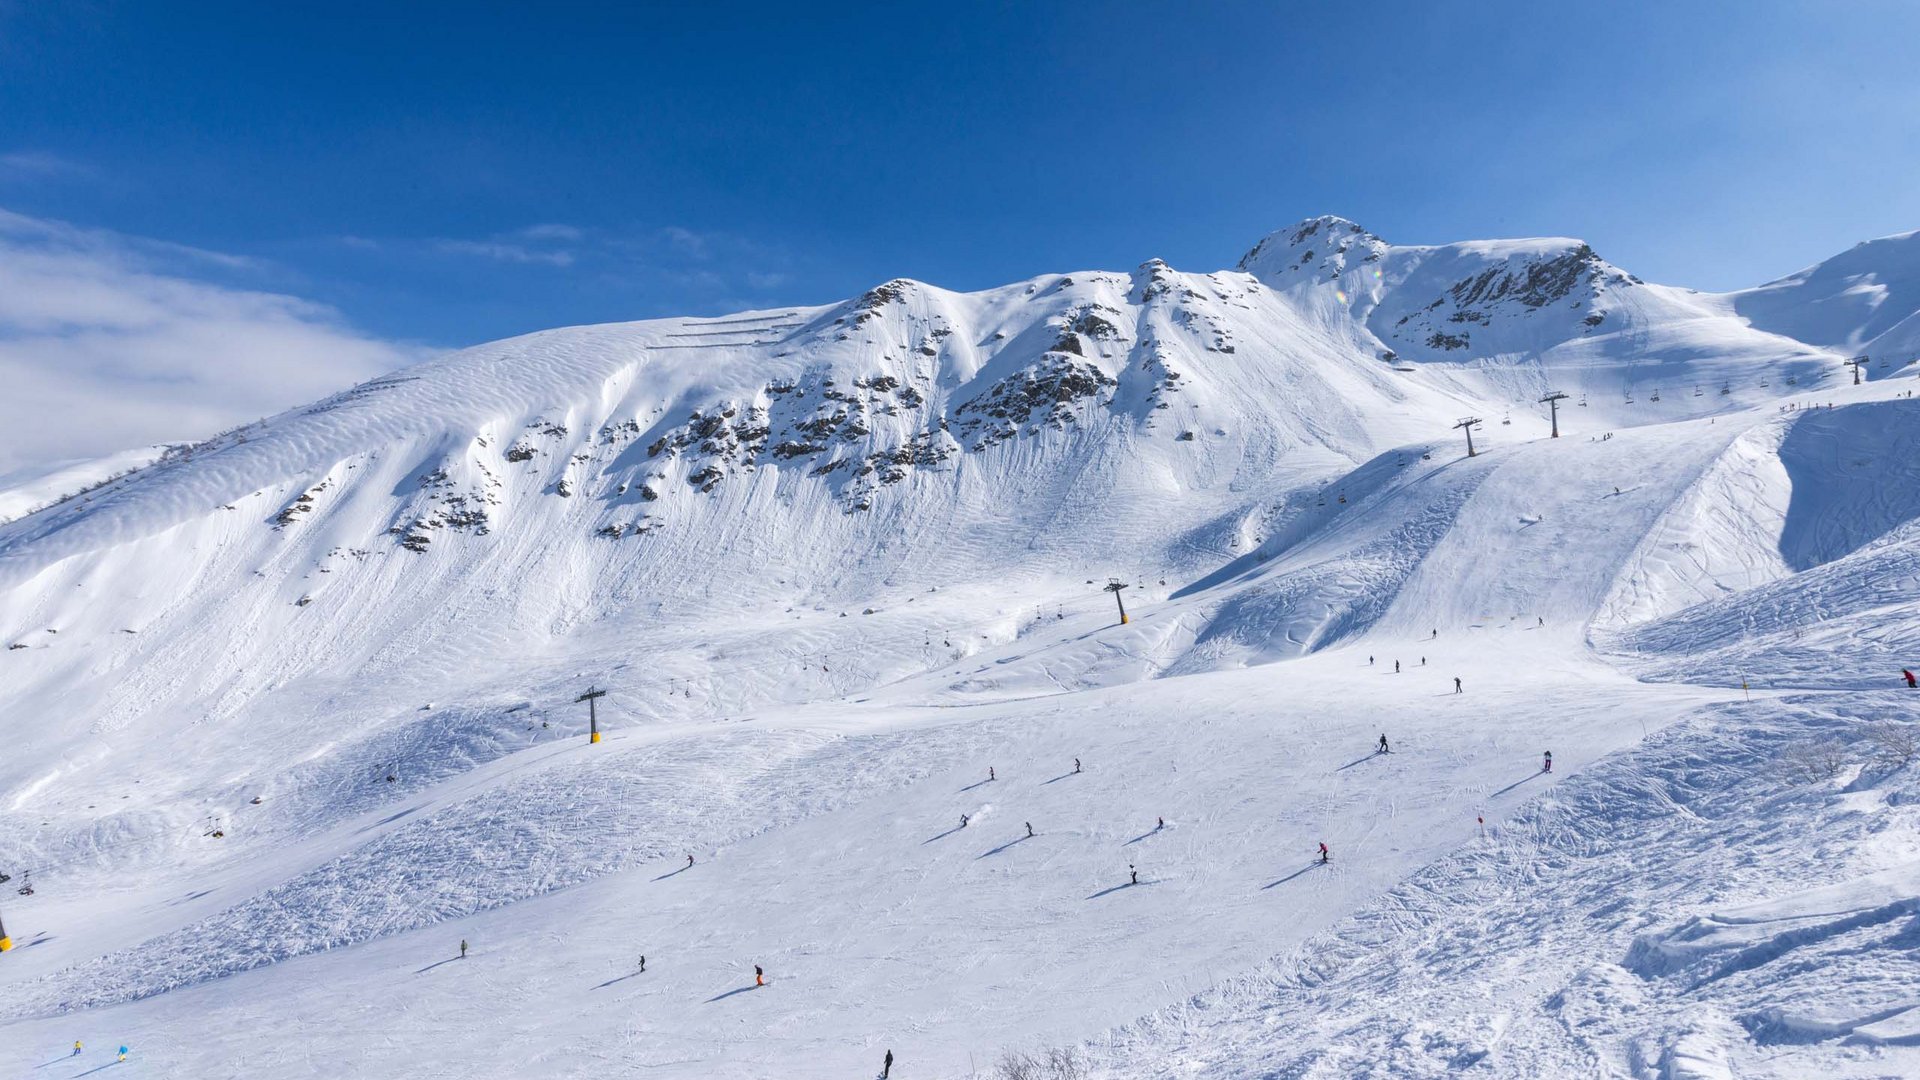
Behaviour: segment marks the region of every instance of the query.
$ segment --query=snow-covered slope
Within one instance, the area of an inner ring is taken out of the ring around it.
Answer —
[[[1904,327],[1911,332],[1913,315],[1920,310],[1920,231],[1874,239],[1777,281],[1727,295],[1737,312],[1758,328],[1811,343],[1881,357],[1884,350],[1875,344],[1885,337],[1890,348],[1894,331]],[[1907,362],[1915,358],[1910,354],[1885,358]]]
[[[1011,1048],[1080,1043],[1111,1075],[1180,1074],[1183,1060],[1218,1061],[1223,1074],[1429,1075],[1477,1060],[1500,1075],[1689,1075],[1661,1062],[1762,1057],[1823,1009],[1756,980],[1706,992],[1679,957],[1758,948],[1677,926],[1809,887],[1768,842],[1732,900],[1685,877],[1685,854],[1736,833],[1655,828],[1684,779],[1728,821],[1781,840],[1781,798],[1866,814],[1828,865],[1865,881],[1906,859],[1905,769],[1848,773],[1846,791],[1745,794],[1693,775],[1679,731],[1738,741],[1743,725],[1839,732],[1856,749],[1881,717],[1915,619],[1912,402],[1903,378],[1853,388],[1840,365],[1856,345],[1791,299],[1828,295],[1823,272],[1755,301],[1642,283],[1572,239],[1396,247],[1339,218],[1315,218],[1267,237],[1231,272],[1074,272],[965,295],[902,279],[829,307],[555,330],[448,355],[184,450],[1,528],[0,872],[32,873],[33,896],[0,893],[0,916],[20,946],[0,959],[0,1061],[36,1066],[75,1035],[145,1046],[161,1075],[422,1074],[844,1075],[898,1049],[904,1075],[960,1075]],[[1488,967],[1485,888],[1503,896],[1502,935],[1586,910],[1573,965],[1531,981]],[[1660,850],[1661,881],[1570,895],[1581,875],[1618,882],[1626,864],[1574,837],[1601,824]],[[1297,1026],[1304,1000],[1351,1025],[1319,1029],[1340,1052],[1303,1055],[1255,1032]],[[1840,1076],[1893,1061],[1835,1028],[1803,1051]],[[1363,964],[1330,983],[1312,955],[1371,941],[1418,975]],[[1786,777],[1787,737],[1741,743],[1753,767]],[[1889,1031],[1869,994],[1846,1006],[1847,1032]],[[1570,993],[1609,1027],[1588,1032],[1550,1018]],[[1897,280],[1892,254],[1849,265],[1847,282]],[[580,693],[594,686],[606,741],[589,744]],[[1911,878],[1893,872],[1848,894],[1881,897]],[[463,936],[480,947],[464,967],[439,963]],[[1432,1009],[1387,1004],[1407,979]],[[739,992],[757,962],[774,976],[767,991]],[[1541,395],[1566,391],[1553,440]],[[1321,839],[1337,852],[1328,868],[1302,861]],[[1873,943],[1891,986],[1906,963]],[[1483,418],[1467,457],[1459,421]]]

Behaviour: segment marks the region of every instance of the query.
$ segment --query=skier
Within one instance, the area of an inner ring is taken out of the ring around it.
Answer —
[[[1908,669],[1902,669],[1902,674],[1909,688],[1915,688],[1920,685],[1916,680],[1914,672]]]
[[[1032,838],[1035,834],[1032,826],[1030,822],[1025,823],[1027,837]]]
[[[890,1072],[893,1061],[893,1055],[890,1049],[888,1049],[883,1060],[883,1070],[881,1080],[886,1080],[890,1076]]]
[[[1544,616],[1538,617],[1537,626],[1542,628],[1544,625]]]
[[[1455,689],[1455,694],[1459,694],[1463,693],[1462,684],[1460,677],[1454,677]]]
[[[73,1051],[71,1056],[81,1056],[83,1047],[80,1040],[76,1039],[73,1045]]]
[[[1375,658],[1370,654],[1368,661],[1369,666],[1372,666]]]
[[[960,817],[960,828],[964,828],[967,827],[969,820],[968,815],[962,814]]]
[[[1437,628],[1433,628],[1431,632],[1431,639],[1437,639]]]
[[[467,955],[469,946],[466,940],[462,939],[460,943],[460,958],[464,959]]]
[[[1323,841],[1318,844],[1319,860],[1320,864],[1327,864],[1330,860],[1330,851],[1328,847]]]
[[[1400,662],[1396,659],[1394,663],[1394,670],[1396,674],[1401,672],[1401,667]]]
[[[1552,773],[1552,755],[1550,750],[1544,752],[1542,772],[1547,773]]]
[[[644,973],[646,969],[646,958],[644,954],[639,956],[639,964],[638,968],[639,972]]]
[[[1074,774],[1078,774],[1082,771],[1081,766],[1081,761],[1076,757],[1074,760],[1074,768],[1073,770]]]
[[[688,854],[687,859],[687,868],[692,868],[695,864],[694,856],[692,854]]]
[[[1389,742],[1386,734],[1382,733],[1379,740],[1377,753],[1390,753]]]
[[[1426,659],[1423,655],[1420,659],[1420,666],[1426,666]]]
[[[1157,817],[1156,831],[1163,830],[1165,826],[1164,817]]]
[[[765,983],[763,969],[758,965],[754,966],[756,982],[756,987],[764,987]]]
[[[1130,883],[1136,885],[1138,884],[1138,872],[1132,863],[1129,864],[1130,878]]]
[[[129,1053],[129,1049],[125,1044],[118,1047],[118,1053],[117,1060],[123,1062],[127,1059]]]
[[[989,781],[996,781],[995,769],[990,765],[989,772]]]

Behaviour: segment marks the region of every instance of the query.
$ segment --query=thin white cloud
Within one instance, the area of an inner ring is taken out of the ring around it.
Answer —
[[[577,241],[585,237],[585,232],[578,227],[561,223],[542,223],[528,226],[515,231],[513,236],[532,241]]]
[[[0,154],[0,177],[23,180],[37,180],[79,177],[93,175],[90,167],[49,152],[36,150],[15,150]]]
[[[218,284],[192,275],[206,269],[243,270],[256,265],[246,259],[0,211],[0,387],[0,473],[51,461],[94,457],[149,443],[190,440],[318,397],[420,358],[418,350],[370,338],[351,329],[332,308],[291,296]]]
[[[673,249],[690,258],[697,259],[706,259],[710,253],[710,244],[708,238],[702,234],[680,226],[667,226],[662,230],[662,234]]]
[[[484,241],[444,239],[433,242],[435,249],[446,254],[473,256],[507,262],[565,267],[574,264],[573,253],[564,250],[554,251],[535,250],[524,245],[493,240]]]

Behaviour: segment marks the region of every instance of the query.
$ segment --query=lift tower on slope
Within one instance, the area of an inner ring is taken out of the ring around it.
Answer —
[[[1128,585],[1122,582],[1117,578],[1110,578],[1109,582],[1103,589],[1114,594],[1118,605],[1121,626],[1128,624],[1129,618],[1125,611],[1121,593]]]
[[[1569,398],[1567,393],[1552,390],[1540,399],[1540,403],[1549,404],[1552,427],[1551,438],[1560,438],[1557,425],[1557,402]],[[1658,400],[1656,389],[1654,400]]]
[[[1869,362],[1870,357],[1863,354],[1844,361],[1842,365],[1849,366],[1853,369],[1853,385],[1862,385],[1862,372]]]
[[[1477,452],[1472,441],[1472,429],[1482,422],[1479,418],[1470,417],[1462,419],[1453,426],[1457,429],[1463,429],[1466,435],[1467,449],[1467,455],[1471,457],[1476,456]]]
[[[597,727],[597,712],[595,706],[597,699],[606,696],[607,692],[590,687],[589,691],[582,694],[574,703],[585,702],[589,704],[590,716],[590,743],[598,744],[602,739]]]

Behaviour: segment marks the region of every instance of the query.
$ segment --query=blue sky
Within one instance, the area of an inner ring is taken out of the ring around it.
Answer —
[[[361,359],[312,383],[337,382],[413,352],[562,324],[835,300],[898,274],[964,290],[1075,267],[1127,268],[1156,255],[1186,270],[1225,268],[1264,233],[1313,213],[1340,213],[1401,244],[1513,235],[1576,235],[1644,279],[1724,289],[1779,276],[1871,236],[1920,227],[1919,5],[1881,2],[1563,5],[1534,3],[882,5],[803,11],[795,6],[488,4],[35,3],[0,0],[0,211],[0,259],[107,257],[111,271],[299,302],[285,316],[352,343]],[[49,346],[15,362],[49,368],[66,362]],[[112,372],[75,394],[115,391]],[[119,364],[139,368],[130,336]]]

